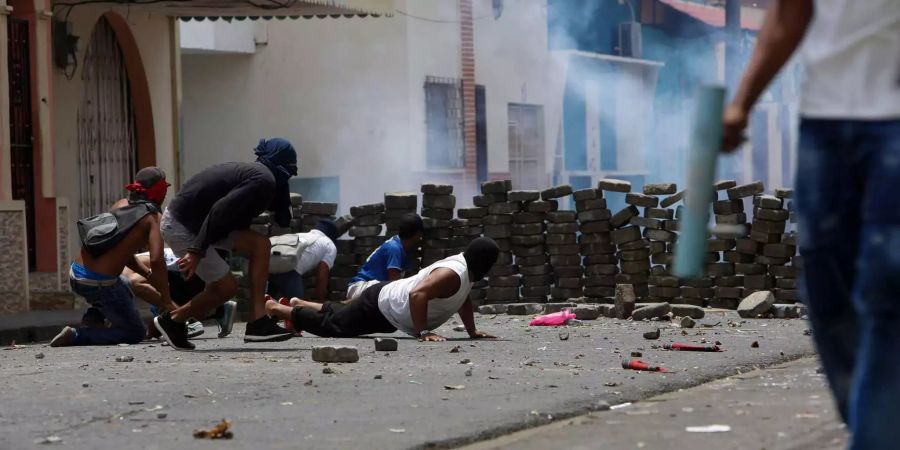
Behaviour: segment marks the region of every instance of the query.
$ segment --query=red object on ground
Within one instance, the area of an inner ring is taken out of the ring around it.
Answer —
[[[284,327],[289,331],[293,332],[295,331],[293,327],[292,321],[288,320],[284,320]],[[289,299],[285,297],[281,297],[279,300],[279,304],[286,306],[290,306],[290,299]]]
[[[643,361],[635,359],[631,359],[627,360],[623,360],[622,367],[625,369],[658,372],[668,372],[665,368],[658,366],[651,366],[647,363]]]
[[[685,351],[710,352],[721,352],[722,350],[717,346],[700,346],[687,344],[677,343],[667,344],[663,346],[666,350]]]

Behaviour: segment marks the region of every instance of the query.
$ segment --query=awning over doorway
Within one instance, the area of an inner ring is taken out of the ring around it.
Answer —
[[[135,1],[132,5],[139,5],[142,9],[156,11],[171,16],[200,19],[201,18],[245,18],[322,17],[389,16],[393,11],[393,0],[166,0],[150,3]],[[121,0],[113,3],[123,3]]]

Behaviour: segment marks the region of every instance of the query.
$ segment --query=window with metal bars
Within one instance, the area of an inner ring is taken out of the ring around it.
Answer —
[[[433,77],[428,76],[424,85],[426,106],[426,164],[429,169],[463,169],[465,162],[464,158],[465,152],[463,130],[463,116],[462,85],[459,79]]]

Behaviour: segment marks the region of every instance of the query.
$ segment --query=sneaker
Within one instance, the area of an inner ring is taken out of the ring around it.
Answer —
[[[60,333],[58,334],[51,340],[50,345],[52,347],[60,347],[69,346],[73,345],[77,334],[76,330],[71,327],[67,326],[62,329]]]
[[[172,348],[179,350],[192,350],[196,347],[188,341],[186,324],[176,322],[170,318],[169,312],[166,312],[154,318],[154,324]]]
[[[227,336],[232,332],[237,304],[235,301],[228,301],[223,304],[223,313],[221,318],[216,318],[215,320],[219,328],[218,338],[223,338]]]
[[[268,316],[264,315],[258,319],[247,324],[244,340],[246,342],[278,342],[287,340],[293,337],[293,333],[278,325],[275,320]]]
[[[187,322],[187,338],[193,338],[199,336],[203,334],[205,330],[203,324],[196,320],[192,319]]]

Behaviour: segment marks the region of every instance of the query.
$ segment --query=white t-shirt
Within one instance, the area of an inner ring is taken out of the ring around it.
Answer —
[[[166,264],[167,270],[179,270],[177,263],[178,258],[174,252],[171,248],[165,247],[164,250],[164,259]],[[136,255],[136,256],[141,257],[149,257],[149,252],[144,252]]]
[[[307,233],[301,233],[297,235],[301,242],[305,242],[306,247],[298,259],[295,271],[302,275],[312,270],[318,266],[320,262],[325,262],[329,269],[333,267],[337,252],[335,244],[325,234],[318,230],[313,230]]]
[[[462,253],[439,261],[421,270],[414,276],[388,283],[380,291],[378,301],[379,310],[392,325],[405,333],[415,336],[416,332],[412,319],[409,307],[410,292],[417,286],[434,270],[440,268],[449,268],[458,274],[460,278],[460,288],[454,295],[448,298],[440,298],[428,300],[427,315],[427,330],[434,330],[443,324],[457,312],[468,297],[473,284],[469,279],[467,266]]]
[[[806,78],[802,89],[800,109],[802,116],[810,118],[879,120],[900,119],[900,0],[815,0],[814,15],[803,44],[802,59]]]

